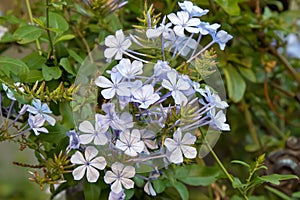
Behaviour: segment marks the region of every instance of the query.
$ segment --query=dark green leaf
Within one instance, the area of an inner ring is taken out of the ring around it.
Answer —
[[[180,179],[180,181],[181,181],[186,184],[193,186],[208,186],[217,180],[217,178],[215,177],[211,177],[207,176],[209,177],[188,177]]]
[[[73,129],[75,125],[74,126],[73,114],[70,104],[67,102],[63,102],[59,103],[59,106],[60,112],[62,116],[62,121],[59,123],[61,124],[67,128],[69,129]]]
[[[239,72],[246,78],[250,81],[255,82],[256,82],[256,78],[255,74],[252,69],[249,68],[239,67]]]
[[[30,70],[30,73],[29,71],[26,77],[25,82],[32,83],[38,81],[42,81],[43,79],[43,75],[41,71],[39,70]]]
[[[19,44],[24,44],[29,43],[39,38],[41,35],[43,31],[43,30],[35,26],[29,25],[25,25],[27,26],[22,26],[17,29],[14,33],[13,35],[16,39]]]
[[[23,60],[27,65],[29,69],[42,69],[43,64],[45,64],[47,59],[44,57],[40,55],[36,52],[34,52],[30,54],[23,58]]]
[[[158,192],[158,194],[163,192],[166,188],[166,182],[163,180],[161,180],[157,179],[159,180],[154,180],[153,179],[152,184],[156,192],[157,194]]]
[[[43,141],[45,141],[51,143],[59,143],[60,140],[66,137],[66,133],[70,130],[68,129],[59,123],[56,123],[55,126],[50,126],[50,125],[46,127],[48,129],[49,133],[41,134],[37,137]]]
[[[239,102],[243,97],[246,89],[246,85],[245,82],[241,76],[234,67],[230,66],[226,66],[228,67],[223,68],[227,85],[229,96],[234,102]]]
[[[250,169],[252,167],[250,165],[245,162],[238,160],[234,160],[230,162],[234,164],[239,164],[244,166]]]
[[[49,15],[49,25],[51,29],[50,30],[55,32],[59,34],[61,34],[69,29],[69,26],[67,22],[64,17],[56,13],[50,12]]]
[[[58,68],[60,67],[49,67],[45,65],[43,65],[42,68],[42,72],[43,76],[46,81],[49,81],[53,79],[57,79],[61,77],[62,73],[62,71]]]
[[[71,57],[80,64],[83,62],[83,58],[80,57],[74,50],[70,49],[68,49],[68,52]]]
[[[74,68],[70,63],[68,59],[69,58],[62,58],[60,61],[60,65],[69,73],[75,76],[76,76],[76,72]]]
[[[277,189],[274,188],[269,186],[266,186],[265,188],[279,197],[283,200],[291,200],[291,198],[282,192]]]
[[[13,58],[4,56],[0,57],[0,71],[2,71],[6,76],[10,77],[10,73],[16,74],[15,75],[20,77],[21,79],[25,79],[27,74],[29,71],[29,70],[26,64],[22,61],[18,59]]]
[[[179,193],[182,200],[188,200],[189,198],[189,194],[188,190],[186,186],[180,182],[176,182],[174,185],[175,188],[178,192]]]
[[[85,200],[95,200],[99,199],[101,192],[101,188],[99,184],[93,183],[89,183],[86,179],[84,182],[84,194]]]

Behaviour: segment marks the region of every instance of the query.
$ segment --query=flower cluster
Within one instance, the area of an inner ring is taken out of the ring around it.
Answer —
[[[115,35],[110,35],[105,38],[105,48],[103,55],[111,67],[101,75],[96,77],[94,81],[105,101],[100,106],[102,110],[94,115],[92,120],[81,121],[78,126],[79,134],[73,130],[68,133],[70,140],[70,148],[78,150],[72,155],[71,162],[79,166],[74,169],[73,174],[75,180],[81,180],[85,173],[88,182],[96,182],[100,175],[98,171],[110,166],[111,170],[104,173],[104,182],[111,185],[110,199],[121,199],[125,197],[124,189],[134,188],[134,182],[130,179],[135,176],[136,171],[143,172],[143,165],[151,168],[149,177],[143,177],[146,182],[144,189],[147,194],[155,196],[156,194],[150,182],[161,174],[156,170],[160,167],[167,167],[169,163],[180,164],[186,160],[196,158],[198,145],[196,141],[201,140],[195,133],[201,129],[211,128],[218,131],[226,131],[230,130],[224,111],[229,105],[221,99],[213,87],[200,83],[181,71],[178,64],[172,64],[166,54],[172,52],[171,58],[183,57],[187,60],[183,65],[193,65],[192,61],[216,42],[223,51],[226,43],[233,37],[223,30],[216,31],[221,25],[202,22],[199,17],[207,14],[209,10],[204,10],[187,1],[178,4],[182,10],[165,16],[159,27],[150,27],[144,32],[140,30],[141,35],[130,34],[126,35],[122,30],[118,30]],[[147,42],[154,44],[159,41],[160,56],[146,54],[137,50],[134,45],[138,46],[142,49],[147,47]],[[212,41],[201,49],[197,48],[203,35],[211,35]],[[141,38],[144,33],[145,38]],[[159,161],[162,165],[158,166]]]
[[[2,126],[0,126],[0,130],[3,128],[7,129],[11,127],[27,112],[29,113],[27,124],[20,129],[17,134],[8,136],[11,138],[21,135],[22,135],[32,130],[37,137],[40,133],[40,132],[44,133],[48,133],[48,131],[44,126],[46,121],[49,125],[54,126],[56,122],[55,118],[54,118],[50,115],[52,112],[46,103],[42,103],[39,99],[33,99],[31,103],[31,105],[26,104],[21,107],[18,114],[14,119],[13,121],[10,121],[8,125],[4,127],[5,123],[2,123]],[[14,92],[15,93],[19,92],[22,93],[24,92],[24,88],[23,88],[21,83],[18,82],[14,84],[15,89],[13,90],[9,89],[3,82],[2,87],[6,93],[7,97],[7,98],[11,100],[11,104],[8,109],[6,113],[8,120],[12,112],[12,110],[14,106],[16,99]],[[2,95],[0,99],[0,105],[2,101]],[[3,115],[1,111],[1,115],[0,117],[3,118]],[[26,129],[24,128],[29,127]]]

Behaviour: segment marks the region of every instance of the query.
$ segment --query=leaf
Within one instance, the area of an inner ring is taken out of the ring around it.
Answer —
[[[280,181],[284,180],[293,179],[297,179],[299,178],[295,175],[278,174],[270,174],[272,175],[267,175],[259,177],[258,178],[258,179],[264,181],[262,182],[267,182],[277,185],[281,184],[280,183]]]
[[[41,134],[37,137],[43,141],[45,141],[51,143],[59,143],[60,140],[68,136],[65,134],[70,130],[68,129],[62,125],[58,123],[56,123],[55,126],[50,126],[50,125],[46,127],[48,129],[49,133]]]
[[[269,186],[266,186],[265,188],[279,197],[283,200],[291,200],[291,198],[285,194],[278,190]]]
[[[26,77],[26,76],[29,71],[29,70],[26,64],[22,61],[18,59],[13,58],[4,56],[1,56],[0,59],[0,71],[2,71],[6,76],[10,77],[10,73],[12,73],[15,75],[20,77],[21,79],[21,81],[27,78]]]
[[[232,160],[231,163],[235,164],[239,164],[244,166],[250,169],[252,167],[250,165],[245,162],[238,160]]]
[[[67,35],[63,35],[58,38],[54,41],[54,45],[60,42],[70,40],[75,38],[75,35],[71,34],[65,34]]]
[[[250,81],[255,82],[256,82],[256,78],[255,74],[252,69],[249,68],[239,67],[239,72],[246,78]]]
[[[292,195],[293,198],[300,198],[300,191],[296,192],[295,191]]]
[[[14,33],[13,35],[19,44],[26,44],[31,42],[34,41],[40,37],[43,31],[43,30],[35,26],[29,25],[25,25],[27,26],[22,26],[17,29]]]
[[[230,66],[223,68],[227,85],[228,92],[230,99],[237,103],[238,102],[243,98],[246,88],[246,84],[242,77],[241,76],[234,67]]]
[[[43,65],[42,68],[42,73],[45,80],[45,81],[49,81],[53,79],[57,79],[61,77],[62,73],[62,71],[58,68],[60,67],[49,67],[45,65]]]
[[[80,57],[74,50],[68,49],[68,52],[71,57],[80,64],[83,62],[83,58]]]
[[[240,188],[244,186],[246,185],[244,183],[243,185],[239,178],[235,177],[233,177],[233,181],[232,184],[233,188]]]
[[[101,192],[101,188],[99,184],[94,183],[90,183],[86,180],[85,179],[83,186],[84,184],[84,194],[85,200],[95,200],[99,199]]]
[[[153,179],[152,184],[157,194],[164,192],[164,191],[166,188],[166,182],[163,180],[157,179],[159,180],[154,180]]]
[[[50,12],[49,13],[49,25],[50,29],[48,30],[50,30],[57,33],[57,34],[61,34],[69,29],[69,26],[67,22],[64,17],[56,13]]]
[[[239,0],[216,0],[214,1],[224,9],[226,13],[232,16],[236,16],[240,15],[240,8],[238,4]]]
[[[180,182],[175,182],[175,184],[173,185],[180,195],[181,199],[184,200],[188,200],[189,198],[189,194],[188,190],[186,186]]]
[[[36,52],[33,52],[22,59],[27,65],[30,70],[35,69],[42,69],[42,65],[45,64],[47,59],[44,57],[40,55]]]
[[[59,103],[59,109],[62,116],[62,121],[59,123],[69,129],[73,129],[75,125],[74,122],[73,117],[73,113],[70,105],[69,102],[63,102]]]
[[[42,72],[39,70],[30,70],[30,73],[29,71],[26,77],[25,82],[32,83],[37,82],[35,81],[40,81],[44,80]]]
[[[218,179],[215,177],[185,177],[187,178],[183,178],[179,180],[188,185],[195,186],[208,186],[216,181]]]
[[[60,61],[60,65],[69,73],[75,76],[76,76],[76,72],[74,68],[70,63],[68,59],[69,58],[62,58]]]

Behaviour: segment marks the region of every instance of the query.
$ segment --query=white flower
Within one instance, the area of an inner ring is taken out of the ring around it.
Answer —
[[[143,141],[141,141],[141,137],[140,132],[138,129],[133,129],[131,133],[130,132],[128,129],[120,133],[120,137],[117,141],[116,144],[116,148],[120,149],[120,150],[124,151],[125,154],[131,156],[136,156],[143,151],[145,146]]]
[[[48,114],[51,114],[52,112],[46,103],[43,103],[43,105],[39,99],[33,99],[32,101],[32,105],[34,106],[29,106],[27,110],[29,112],[35,115],[38,114],[39,114],[52,126],[54,126],[56,122],[56,120]]]
[[[226,131],[230,131],[230,126],[224,122],[226,122],[226,117],[223,111],[221,110],[219,110],[216,114],[216,110],[214,108],[209,111],[208,115],[211,119],[211,123],[210,124],[211,126],[220,130]]]
[[[8,98],[14,101],[17,99],[14,97],[14,93],[3,83],[2,82],[2,87],[6,93]],[[24,92],[24,88],[22,87],[20,82],[16,82],[15,84],[14,82],[14,86],[18,88],[19,91],[23,93]],[[16,89],[13,90],[16,91]]]
[[[112,171],[107,171],[105,174],[104,179],[105,183],[110,184],[112,183],[111,188],[111,190],[115,193],[119,193],[122,191],[122,187],[124,187],[126,189],[130,189],[134,187],[134,183],[130,178],[134,177],[135,173],[135,168],[131,166],[128,166],[124,167],[124,165],[122,163],[116,162],[114,163],[113,163],[111,167]]]
[[[152,38],[156,38],[160,36],[161,34],[164,38],[168,37],[169,32],[171,31],[170,27],[172,26],[172,23],[168,23],[165,25],[166,16],[165,15],[162,21],[162,22],[158,28],[154,27],[156,28],[151,28],[146,31],[146,36],[151,39]]]
[[[100,122],[96,120],[94,128],[90,121],[83,121],[83,122],[79,124],[79,130],[82,132],[87,133],[89,134],[83,134],[79,136],[82,144],[88,144],[93,140],[95,145],[105,145],[108,141],[108,139],[105,134],[108,128],[108,126],[104,127]],[[97,113],[96,115],[98,115]]]
[[[208,13],[210,11],[206,9],[204,10],[197,6],[193,5],[193,3],[189,1],[185,1],[182,3],[178,2],[178,3],[180,7],[183,11],[187,11],[191,16],[195,16],[200,17]]]
[[[171,71],[167,73],[168,80],[164,79],[162,82],[162,86],[170,91],[172,91],[172,97],[174,98],[175,102],[175,104],[186,105],[187,101],[188,101],[186,96],[183,94],[182,90],[188,90],[190,87],[189,83],[184,80],[181,78],[180,77],[177,81],[177,72],[175,71]]]
[[[172,13],[167,16],[171,22],[175,25],[173,29],[177,36],[185,36],[184,31],[185,29],[187,32],[194,33],[198,33],[199,31],[197,27],[200,23],[200,19],[196,18],[190,18],[189,13],[185,11],[179,11],[181,12],[177,12],[177,15],[173,13]]]
[[[29,115],[28,123],[32,130],[34,131],[35,135],[39,135],[40,134],[39,132],[49,133],[47,132],[49,131],[45,128],[41,126],[43,126],[45,122],[45,118],[39,114],[34,116],[30,114]]]
[[[189,133],[186,133],[182,139],[182,134],[180,128],[178,128],[173,135],[173,139],[167,138],[165,140],[164,144],[170,153],[171,153],[169,157],[170,162],[177,164],[182,163],[183,161],[183,155],[187,158],[192,159],[196,157],[197,153],[196,148],[194,147],[189,146],[193,144],[194,144],[197,138]]]
[[[4,35],[8,30],[7,28],[0,25],[0,41]]]
[[[100,76],[96,78],[95,83],[98,87],[102,88],[106,88],[105,89],[101,91],[101,93],[105,99],[110,99],[114,97],[115,95],[116,94],[120,96],[130,96],[130,90],[128,89],[128,85],[124,82],[122,82],[122,75],[119,73],[111,73],[111,81],[105,77],[104,76]]]
[[[140,103],[139,107],[145,109],[147,109],[150,105],[154,103],[160,99],[160,96],[156,93],[154,93],[154,89],[153,86],[148,84],[149,85],[145,85],[133,91],[132,92],[132,97],[133,95],[132,101],[135,102]]]
[[[143,63],[140,61],[135,60],[131,63],[132,62],[128,59],[122,59],[116,67],[118,71],[119,71],[122,76],[128,79],[132,79],[135,78],[136,75],[138,75],[142,74],[143,70]]]
[[[79,180],[83,178],[83,177],[86,172],[86,175],[88,182],[96,182],[99,177],[99,173],[97,169],[103,170],[106,166],[106,160],[102,157],[96,157],[97,153],[98,155],[98,151],[95,147],[91,146],[88,146],[85,150],[85,154],[83,157],[83,154],[78,151],[71,157],[71,161],[73,164],[77,164],[81,165],[79,166],[75,169],[74,169],[72,173],[75,180]]]
[[[199,30],[202,35],[206,35],[208,34],[215,35],[215,34],[217,30],[221,25],[216,23],[210,25],[208,22],[201,22],[199,26],[198,25]]]
[[[171,67],[170,67],[168,62],[166,61],[158,60],[156,64],[154,66],[154,73],[153,73],[155,77],[159,77],[160,79],[167,78],[166,73],[167,75],[167,72],[171,71]]]
[[[145,129],[141,129],[143,130],[140,130],[141,134],[141,140],[144,142],[145,146],[144,152],[145,150],[148,154],[149,152],[147,148],[152,149],[152,150],[155,149],[159,148],[158,147],[158,146],[155,140],[155,135],[153,131]]]
[[[126,39],[122,30],[117,30],[115,36],[111,35],[110,35],[105,38],[105,45],[109,47],[110,48],[105,49],[104,54],[105,57],[109,59],[110,59],[115,56],[115,59],[118,60],[122,59],[123,53],[130,47],[132,43],[131,43],[130,39],[127,38]]]

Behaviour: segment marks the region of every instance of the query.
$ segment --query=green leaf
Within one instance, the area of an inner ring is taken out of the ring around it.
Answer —
[[[152,184],[157,194],[164,192],[166,188],[166,182],[163,180],[157,179],[159,180],[154,180],[153,179]]]
[[[243,185],[239,178],[235,177],[233,177],[233,181],[232,184],[233,188],[240,188],[244,186],[246,185],[244,183]]]
[[[291,198],[282,192],[276,189],[269,186],[266,186],[265,188],[282,199],[283,200],[291,200]]]
[[[54,45],[60,42],[70,40],[75,38],[75,35],[71,34],[65,34],[67,35],[63,35],[58,38],[54,41]]]
[[[58,68],[60,67],[49,67],[45,65],[43,65],[42,68],[42,73],[45,80],[45,81],[49,81],[53,79],[57,79],[61,77],[62,73],[62,71]]]
[[[44,57],[40,55],[36,52],[33,52],[22,59],[27,65],[30,70],[35,69],[42,69],[43,64],[45,64],[47,59]]]
[[[232,160],[231,163],[235,164],[239,164],[244,166],[250,169],[251,169],[251,166],[245,162],[238,160]]]
[[[83,62],[83,58],[80,57],[74,50],[68,49],[68,52],[71,57],[80,64]]]
[[[215,182],[218,179],[215,177],[185,177],[187,178],[183,178],[179,180],[188,185],[195,186],[207,186]]]
[[[59,103],[59,109],[62,116],[62,121],[59,123],[61,124],[67,128],[69,129],[73,129],[75,125],[74,122],[73,117],[73,113],[70,105],[69,102],[63,102]]]
[[[30,70],[30,73],[29,71],[26,77],[25,82],[32,83],[36,82],[37,81],[42,81],[44,79],[43,76],[42,72],[39,70]]]
[[[240,8],[238,4],[239,0],[215,0],[216,3],[224,9],[226,13],[232,16],[236,16],[240,15]]]
[[[182,200],[188,200],[189,198],[189,194],[188,190],[186,186],[180,182],[175,182],[174,186],[175,188],[178,192],[179,193]]]
[[[99,184],[94,183],[90,183],[86,180],[85,179],[83,186],[84,184],[84,194],[85,200],[95,200],[99,199],[101,192],[101,188]]]
[[[257,178],[260,180],[265,181],[263,182],[267,182],[277,185],[281,184],[280,183],[280,181],[284,180],[293,179],[297,179],[299,178],[295,175],[278,174],[277,174],[270,174],[272,175],[267,175],[259,177]]]
[[[75,76],[76,76],[76,72],[74,68],[70,63],[68,59],[69,58],[62,58],[60,61],[60,65],[69,73]]]
[[[300,191],[296,192],[295,191],[292,195],[293,198],[300,198]]]
[[[20,77],[22,82],[26,78],[26,76],[29,71],[29,70],[26,64],[22,61],[18,59],[13,58],[4,56],[1,56],[0,59],[0,71],[2,71],[6,76],[10,77],[11,72],[12,73],[15,75]]]
[[[138,177],[134,177],[133,179],[135,183],[136,186],[139,187],[143,187],[145,183],[145,182],[142,178]]]
[[[69,27],[68,23],[63,16],[60,15],[56,13],[50,12],[49,13],[49,24],[50,30],[57,33],[57,34],[61,34],[69,29]]]
[[[13,35],[16,39],[19,44],[24,44],[29,43],[33,41],[34,41],[40,37],[43,31],[43,30],[35,26],[29,25],[25,25],[27,26],[22,26],[17,29],[14,33]]]
[[[66,133],[70,130],[68,129],[62,125],[58,123],[56,123],[55,126],[50,126],[50,125],[46,127],[48,129],[49,133],[43,133],[38,136],[42,141],[45,141],[51,143],[57,143],[62,139],[66,137]]]
[[[246,78],[250,81],[255,82],[256,82],[256,78],[255,74],[252,69],[249,68],[239,67],[239,72]]]
[[[228,67],[223,68],[227,85],[228,92],[230,99],[234,101],[234,102],[238,102],[243,98],[246,88],[246,84],[242,77],[241,76],[234,67],[230,66],[226,66]]]

